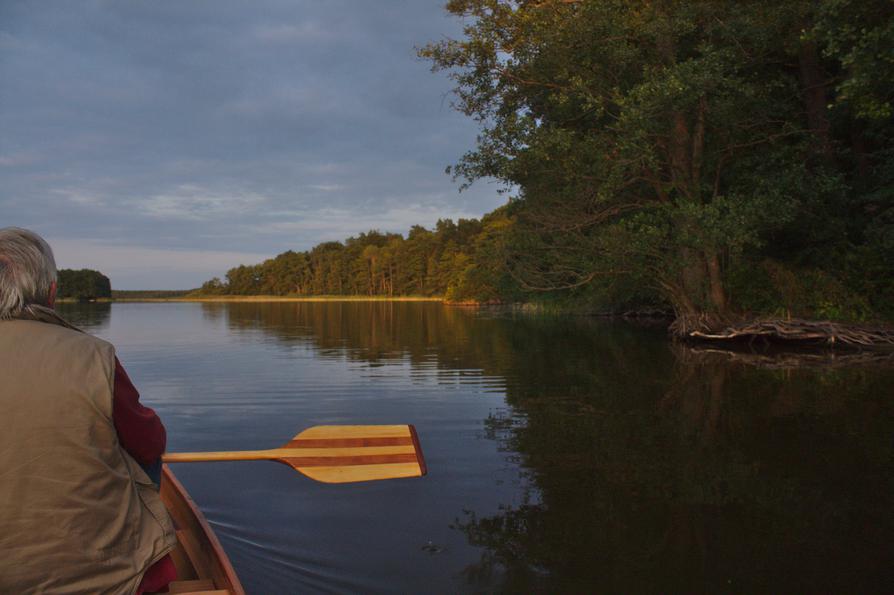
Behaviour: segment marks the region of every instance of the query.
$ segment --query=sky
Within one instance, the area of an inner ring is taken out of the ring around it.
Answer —
[[[109,276],[115,289],[191,289],[237,265],[256,263],[289,249],[306,250],[323,241],[338,240],[372,229],[405,234],[414,223],[430,227],[440,218],[479,217],[506,202],[495,181],[480,181],[464,192],[443,170],[475,146],[477,124],[451,108],[451,81],[416,56],[416,49],[431,41],[461,37],[462,21],[445,13],[442,0],[0,0],[0,227],[12,225],[35,230],[53,246],[59,268],[93,268]]]

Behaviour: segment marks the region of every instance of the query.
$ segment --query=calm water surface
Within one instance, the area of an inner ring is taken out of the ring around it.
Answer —
[[[894,373],[889,363],[859,362],[843,367],[840,360],[796,368],[779,359],[741,361],[721,352],[696,352],[671,345],[662,332],[583,319],[552,319],[482,313],[430,303],[65,304],[62,315],[115,345],[144,402],[156,409],[168,427],[169,451],[274,448],[309,425],[337,423],[414,423],[430,466],[426,478],[334,486],[316,483],[284,466],[266,462],[177,465],[175,472],[207,515],[250,593],[681,592],[878,592],[894,590]]]

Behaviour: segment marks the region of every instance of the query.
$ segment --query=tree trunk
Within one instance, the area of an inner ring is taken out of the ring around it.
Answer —
[[[706,96],[700,96],[692,138],[691,169],[691,184],[696,198],[701,195],[701,174],[705,139],[707,100]]]
[[[799,68],[808,126],[817,141],[817,150],[826,161],[832,161],[834,156],[832,147],[830,131],[831,125],[828,116],[828,99],[826,89],[827,80],[823,72],[818,50],[814,42],[809,41],[802,44],[799,49]]]
[[[709,289],[709,296],[711,304],[717,314],[724,315],[727,309],[727,301],[722,279],[721,268],[720,262],[717,254],[714,250],[706,253],[705,258],[708,273]]]
[[[700,254],[691,248],[681,248],[681,256],[683,267],[681,273],[681,286],[683,292],[693,305],[696,311],[703,311],[705,303],[706,271],[704,261]]]
[[[690,200],[695,198],[692,193],[692,167],[690,148],[691,148],[689,129],[685,115],[678,111],[672,114],[673,127],[669,141],[669,162],[671,177],[674,187]]]

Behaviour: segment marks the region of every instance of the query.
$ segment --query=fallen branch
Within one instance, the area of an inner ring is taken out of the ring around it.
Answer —
[[[675,325],[674,332],[680,337],[709,341],[736,341],[761,338],[771,341],[781,341],[789,343],[814,344],[860,348],[894,348],[894,330],[880,327],[875,328],[824,321],[811,321],[799,319],[758,319],[747,322],[726,325],[716,331],[700,324],[691,326],[687,324]]]

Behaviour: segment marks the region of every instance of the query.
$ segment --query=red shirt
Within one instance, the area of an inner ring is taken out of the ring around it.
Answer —
[[[139,394],[118,359],[116,359],[113,400],[113,420],[121,445],[141,465],[148,466],[157,463],[166,448],[166,432],[164,426],[154,410],[139,403]],[[176,571],[170,555],[166,555],[147,570],[136,593],[160,591],[177,578]]]
[[[157,462],[166,449],[166,431],[161,421],[153,409],[143,406],[139,401],[139,394],[120,362],[116,357],[113,404],[113,420],[121,444],[132,457],[142,465],[148,466]]]

